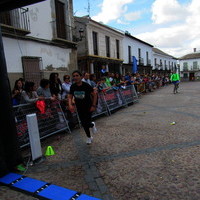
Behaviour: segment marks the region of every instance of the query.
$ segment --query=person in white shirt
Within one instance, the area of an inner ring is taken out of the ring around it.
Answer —
[[[66,99],[66,98],[70,91],[70,88],[72,84],[70,80],[70,76],[69,75],[65,75],[63,76],[63,80],[64,82],[62,84],[62,99]]]
[[[88,83],[91,87],[90,74],[86,72],[85,71],[83,79],[82,80],[82,81]]]

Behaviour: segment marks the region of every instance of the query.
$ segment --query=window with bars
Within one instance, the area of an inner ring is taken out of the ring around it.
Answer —
[[[42,62],[42,58],[40,57],[22,57],[22,61],[23,71],[25,81],[33,81],[38,88],[40,81],[43,77],[43,75],[41,71]]]
[[[97,38],[98,35],[96,34],[98,33],[93,31],[92,33],[93,39],[93,47],[94,55],[98,55],[98,36]]]

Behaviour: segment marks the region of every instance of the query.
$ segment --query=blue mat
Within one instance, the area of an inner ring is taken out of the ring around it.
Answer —
[[[68,199],[67,200],[73,197],[77,192],[72,190],[67,189],[59,186],[53,185],[51,185],[37,194],[40,196],[54,200],[64,200]]]
[[[24,176],[19,174],[14,173],[10,173],[0,178],[0,184],[6,185],[13,189],[21,191],[29,194],[35,197],[40,199],[59,200],[101,200],[84,194],[79,193],[75,191],[58,186],[42,181]]]

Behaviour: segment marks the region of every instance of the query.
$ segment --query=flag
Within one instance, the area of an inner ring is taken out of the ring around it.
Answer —
[[[136,73],[138,71],[137,66],[137,60],[135,56],[132,57],[133,59],[132,72],[132,73]]]

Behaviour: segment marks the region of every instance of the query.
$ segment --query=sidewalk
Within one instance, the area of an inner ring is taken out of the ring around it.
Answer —
[[[98,133],[94,135],[94,143],[91,145],[86,145],[85,140],[85,135],[82,129],[73,130],[72,134],[64,133],[54,135],[42,141],[43,153],[48,145],[53,146],[56,155],[47,158],[44,162],[29,167],[25,175],[34,178],[48,182],[77,191],[105,200],[196,200],[200,200],[200,137],[199,133],[200,115],[200,87],[199,82],[180,83],[180,93],[174,95],[172,85],[160,89],[142,96],[138,103],[126,108],[121,109],[114,113],[109,117],[106,116],[96,119],[96,125],[98,129]],[[0,199],[31,200],[35,198],[11,190],[5,187],[0,187]],[[170,122],[175,122],[175,125],[171,125]]]

